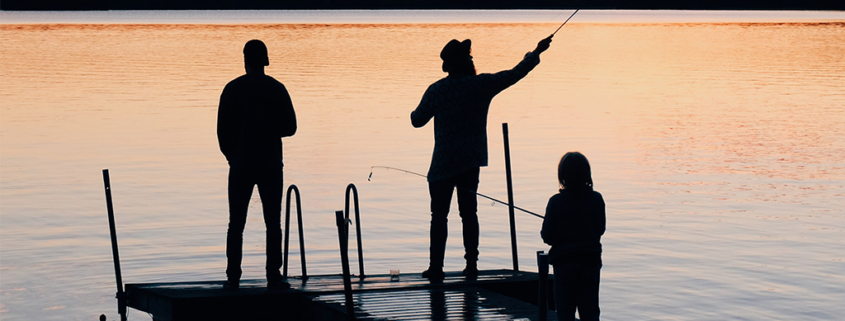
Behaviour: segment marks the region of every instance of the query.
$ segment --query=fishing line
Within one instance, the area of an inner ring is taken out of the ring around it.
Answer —
[[[368,178],[370,182],[373,175],[373,168],[380,168],[390,170],[394,170],[406,173],[411,174],[425,178],[427,178],[427,176],[419,173],[398,168],[386,166],[371,166],[371,171]],[[512,206],[510,204],[477,192],[475,194],[482,197],[497,203],[508,206]],[[514,205],[513,208],[534,216],[540,218],[544,218],[544,216],[538,214],[528,210],[519,207]]]

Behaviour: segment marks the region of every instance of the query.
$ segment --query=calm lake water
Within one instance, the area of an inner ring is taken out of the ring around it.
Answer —
[[[0,314],[2,320],[95,320],[102,312],[116,319],[115,288],[101,169],[111,170],[124,282],[224,280],[227,164],[218,148],[215,132],[218,97],[225,83],[243,73],[241,49],[246,41],[257,37],[268,44],[271,64],[266,70],[289,88],[299,120],[299,133],[285,140],[285,182],[301,189],[309,274],[340,274],[334,211],[343,208],[345,186],[354,182],[360,191],[365,264],[368,273],[420,273],[428,264],[428,197],[425,179],[395,171],[370,167],[389,166],[426,173],[433,144],[432,125],[415,130],[408,119],[427,86],[441,77],[439,51],[449,39],[473,39],[473,56],[480,73],[512,68],[536,42],[554,30],[572,11],[498,11],[214,12],[0,13]],[[605,320],[840,320],[845,313],[845,35],[845,12],[780,12],[586,11],[579,14],[558,33],[539,65],[529,76],[493,100],[489,117],[490,166],[482,169],[479,192],[506,200],[501,123],[509,122],[516,205],[540,213],[556,190],[556,164],[563,153],[578,149],[591,160],[596,188],[606,198],[608,218],[601,286],[601,306]],[[507,207],[480,200],[481,248],[480,269],[511,268]],[[252,203],[245,238],[244,278],[263,278],[264,228],[256,193]],[[517,212],[520,268],[536,271],[535,251],[548,249],[539,239],[540,219]],[[452,214],[446,264],[449,271],[463,268],[459,217]],[[298,252],[293,252],[290,274],[300,274]],[[149,320],[148,315],[131,309],[130,320]]]

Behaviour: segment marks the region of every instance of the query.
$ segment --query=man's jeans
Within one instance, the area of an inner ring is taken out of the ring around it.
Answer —
[[[257,185],[262,204],[266,231],[266,274],[268,282],[273,282],[281,279],[280,269],[282,265],[282,252],[281,248],[282,234],[280,220],[283,189],[283,172],[281,166],[265,166],[260,169],[252,168],[230,168],[228,184],[229,212],[229,220],[226,251],[227,259],[227,277],[230,282],[236,282],[240,279],[242,272],[241,268],[244,227],[246,223],[247,213],[254,186]]]
[[[554,300],[556,307],[558,320],[574,320],[576,307],[581,321],[598,321],[600,313],[599,302],[599,289],[601,264],[600,261],[596,262],[579,262],[558,264],[554,265]]]
[[[429,182],[429,189],[431,200],[431,221],[430,236],[431,240],[430,253],[430,267],[434,269],[442,269],[444,261],[446,242],[448,234],[447,218],[450,208],[453,191],[457,188],[457,196],[460,215],[462,219],[463,231],[463,242],[465,250],[465,258],[468,265],[474,266],[478,260],[479,228],[477,213],[477,204],[476,193],[479,182],[479,168],[475,167],[455,176],[440,180]]]

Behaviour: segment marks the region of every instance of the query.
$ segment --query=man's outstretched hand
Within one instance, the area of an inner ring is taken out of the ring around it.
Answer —
[[[547,50],[550,46],[550,44],[554,35],[550,35],[549,37],[545,38],[538,42],[537,46],[534,51],[535,53],[539,54]]]

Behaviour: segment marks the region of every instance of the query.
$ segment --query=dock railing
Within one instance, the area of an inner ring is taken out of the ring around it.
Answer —
[[[308,278],[306,266],[305,249],[303,229],[303,223],[301,205],[300,193],[298,189],[295,185],[290,185],[287,191],[284,236],[283,273],[283,277],[287,278],[288,274],[288,269],[289,263],[288,259],[289,249],[289,245],[291,201],[291,195],[295,194],[296,209],[297,213],[298,231],[300,256],[302,273],[301,277],[303,281],[307,280]]]
[[[350,221],[350,200],[354,201],[355,219],[358,257],[359,269],[359,279],[365,279],[366,277],[364,270],[361,225],[357,187],[351,183],[346,187],[345,198],[345,220],[348,224]],[[352,195],[352,199],[350,199],[350,195]]]

